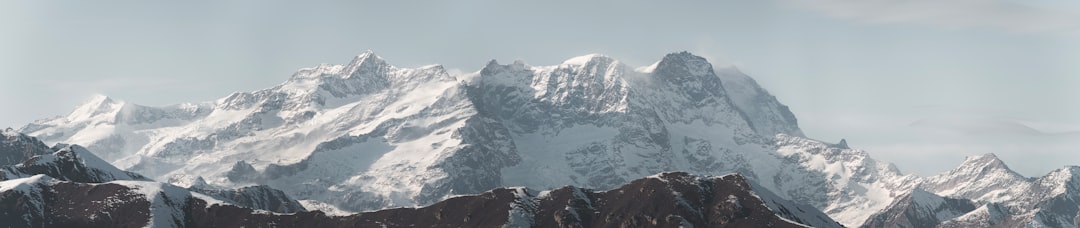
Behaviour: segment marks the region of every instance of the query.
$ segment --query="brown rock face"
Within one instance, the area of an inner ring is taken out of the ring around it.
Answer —
[[[570,186],[547,192],[538,196],[521,189],[500,188],[480,194],[451,198],[424,208],[402,208],[363,213],[342,217],[330,217],[320,212],[305,212],[287,215],[255,214],[249,209],[218,205],[207,207],[199,200],[189,208],[190,218],[189,225],[197,227],[221,227],[254,226],[269,224],[293,227],[363,227],[376,226],[399,227],[501,227],[505,225],[535,227],[784,227],[804,227],[779,217],[762,202],[751,190],[750,186],[742,176],[736,175],[702,179],[683,173],[665,173],[653,178],[640,179],[613,190],[597,192]],[[511,221],[514,212],[520,213],[525,221]]]
[[[286,214],[272,213],[226,204],[210,204],[196,197],[170,199],[167,205],[182,213],[182,221],[174,221],[176,226],[191,227],[486,227],[783,227],[803,227],[796,218],[783,219],[766,205],[741,175],[701,178],[684,173],[664,173],[655,176],[637,180],[619,188],[600,192],[569,186],[535,195],[523,188],[499,188],[479,194],[451,198],[423,208],[401,208],[362,213],[346,216],[329,216],[319,211]],[[37,182],[33,191],[0,191],[0,220],[19,227],[134,227],[145,226],[151,216],[151,203],[129,186],[109,183],[94,184],[50,180]]]
[[[802,227],[781,219],[750,191],[750,187],[742,176],[732,175],[708,179],[698,179],[685,173],[664,173],[655,178],[639,179],[619,188],[603,192],[592,192],[572,187],[566,187],[550,192],[549,197],[541,199],[540,207],[535,219],[537,227],[678,227],[692,225],[696,227]]]
[[[0,193],[0,226],[7,227],[141,227],[146,225],[150,217],[149,209],[151,203],[126,186],[115,184],[91,184],[67,182],[61,182],[49,185],[39,184],[40,191],[32,192],[6,191]]]

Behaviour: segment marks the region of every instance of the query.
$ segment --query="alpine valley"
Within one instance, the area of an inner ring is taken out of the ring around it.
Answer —
[[[846,142],[828,143],[808,138],[799,128],[794,113],[735,67],[717,68],[703,58],[686,52],[668,54],[650,66],[633,68],[607,56],[594,54],[572,58],[554,66],[531,66],[519,60],[505,65],[493,60],[474,73],[452,74],[439,65],[405,68],[395,67],[368,50],[344,65],[324,65],[302,69],[274,88],[234,93],[217,100],[156,107],[138,105],[103,96],[93,97],[67,115],[42,120],[4,132],[0,155],[0,220],[33,226],[231,226],[271,224],[286,226],[315,226],[600,227],[617,226],[794,227],[1079,227],[1080,219],[1080,167],[1069,166],[1035,178],[1020,176],[992,154],[970,157],[954,170],[928,178],[905,174],[889,163],[872,159],[865,151],[848,147]]]

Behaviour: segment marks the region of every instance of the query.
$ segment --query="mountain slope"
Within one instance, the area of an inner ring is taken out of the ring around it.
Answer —
[[[78,182],[97,183],[119,180],[149,180],[141,175],[120,170],[97,157],[87,150],[77,145],[66,145],[60,144],[52,148],[57,152],[50,154],[40,155],[29,158],[22,163],[0,169],[0,180],[14,179],[43,174],[59,179]],[[0,151],[0,154],[12,154],[9,152]]]
[[[704,175],[719,175],[737,172],[779,196],[819,208],[845,224],[855,226],[913,187],[915,177],[901,174],[893,165],[871,159],[866,152],[804,138],[792,113],[747,76],[735,69],[715,69],[705,59],[686,52],[668,54],[652,65],[636,70],[601,54],[576,57],[554,66],[531,66],[519,61],[504,65],[492,60],[478,72],[452,76],[439,65],[405,68],[395,67],[369,51],[342,65],[325,65],[300,70],[280,85],[260,91],[235,93],[217,100],[160,107],[141,106],[105,97],[95,97],[68,115],[29,124],[19,131],[53,142],[82,144],[116,166],[160,180],[179,175],[202,176],[208,185],[231,187],[267,184],[299,199],[325,202],[346,210],[357,211],[406,206],[428,205],[453,195],[478,193],[502,186],[523,186],[535,189],[550,189],[567,185],[606,190],[640,177],[675,170]]]
[[[11,128],[7,128],[0,132],[0,151],[4,151],[0,155],[0,167],[14,165],[18,164],[34,156],[48,154],[55,152],[51,148],[36,138],[25,135],[18,132]]]
[[[1005,208],[998,204],[989,203],[991,204],[985,204],[968,213],[956,218],[944,222],[937,227],[947,228],[980,227],[1003,227],[1001,225],[1007,217],[1009,213],[1007,208]]]
[[[805,137],[798,125],[795,115],[790,111],[788,107],[782,104],[773,96],[766,91],[752,78],[734,67],[722,68],[716,70],[716,75],[719,76],[735,107],[739,109],[744,115],[753,128],[760,134],[765,135],[786,134],[796,136]]]
[[[259,185],[261,186],[250,186],[233,189],[226,189],[186,188],[190,191],[206,195],[218,200],[224,201],[230,204],[248,208],[264,210],[280,213],[293,213],[307,211],[307,209],[299,202],[293,199],[280,190],[274,189],[267,186]]]
[[[1030,182],[1027,178],[1012,170],[1002,161],[992,154],[987,154],[980,156],[970,156],[958,167],[946,173],[926,178],[922,185],[926,190],[950,197],[971,199],[984,202],[1021,202],[1019,198],[1012,198],[1024,195],[1032,187]]]
[[[1070,166],[1055,170],[1044,176],[1036,178],[1026,178],[1009,169],[1007,165],[992,154],[977,156],[970,156],[958,167],[946,173],[917,180],[927,192],[915,191],[911,195],[924,195],[922,202],[901,197],[867,221],[864,225],[875,227],[908,226],[906,225],[949,227],[1075,227],[1080,225],[1080,220],[1076,219],[1080,214],[1080,180],[1076,174],[1080,172],[1080,167]]]
[[[120,181],[105,183],[80,183],[56,180],[44,175],[0,182],[0,219],[8,225],[26,227],[50,227],[54,226],[77,227],[124,226],[179,227],[230,227],[279,225],[303,227],[355,227],[378,226],[401,227],[591,227],[647,226],[654,227],[806,227],[802,222],[817,227],[841,227],[837,223],[811,207],[798,205],[782,199],[772,198],[762,189],[754,189],[750,183],[737,174],[702,178],[683,173],[663,173],[651,177],[637,180],[615,189],[599,192],[569,186],[555,190],[534,194],[523,188],[500,188],[474,195],[458,196],[421,208],[400,208],[342,216],[328,216],[320,212],[274,213],[261,212],[224,203],[196,193],[190,193],[178,187],[154,182]],[[787,210],[805,210],[801,215],[816,215],[811,217],[795,215]]]
[[[0,181],[12,180],[13,186],[38,186],[31,188],[40,190],[44,186],[60,182],[76,184],[125,183],[133,183],[137,185],[150,185],[154,188],[161,188],[167,184],[157,183],[139,174],[120,170],[99,158],[81,146],[75,145],[58,144],[52,148],[55,152],[48,154],[33,156],[18,164],[0,168]],[[190,191],[203,194],[218,200],[245,207],[276,212],[292,212],[305,211],[304,207],[281,191],[264,186],[251,186],[234,189],[216,189],[211,186],[205,184],[186,188],[181,191]],[[35,138],[15,133],[10,133],[14,137],[26,138],[22,141],[10,141],[0,142],[0,156],[8,156],[23,153],[12,144],[37,140]],[[124,198],[123,193],[114,192],[101,195],[103,197],[117,197]],[[43,193],[26,193],[39,199]],[[179,188],[169,184],[168,188]],[[37,184],[24,184],[32,182]]]
[[[13,227],[38,227],[143,226],[155,225],[161,227],[175,226],[184,219],[178,216],[174,208],[192,196],[182,194],[187,192],[174,187],[159,192],[163,186],[152,182],[136,181],[121,181],[106,183],[82,183],[57,180],[43,174],[0,182],[0,220]]]
[[[930,193],[916,187],[908,194],[899,197],[886,209],[870,217],[862,226],[879,228],[888,227],[934,227],[945,221],[947,221],[975,210],[975,205],[968,200],[947,198]]]

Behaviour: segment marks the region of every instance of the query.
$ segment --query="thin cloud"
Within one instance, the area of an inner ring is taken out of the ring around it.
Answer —
[[[1029,136],[1048,137],[1071,137],[1076,140],[1080,135],[1080,126],[1075,122],[1050,121],[1046,120],[1035,121],[1030,118],[1030,110],[1005,109],[990,107],[971,107],[936,105],[922,105],[911,108],[924,117],[910,123],[908,126],[922,128],[929,128],[949,131],[969,135]]]
[[[1014,136],[1062,137],[1070,137],[1075,138],[1080,137],[1080,131],[1050,132],[1034,128],[1020,121],[1010,119],[967,116],[954,116],[950,117],[938,117],[922,119],[911,123],[910,126],[915,127],[922,127],[933,128],[952,131],[967,135],[991,135]]]
[[[914,24],[950,28],[989,28],[1021,33],[1050,32],[1073,32],[1080,31],[1080,13],[1041,8],[999,0],[780,0],[788,5],[833,17],[853,20],[864,23],[887,24]]]
[[[44,80],[43,83],[52,87],[64,90],[79,89],[106,90],[123,89],[140,89],[153,88],[165,86],[175,85],[179,80],[164,78],[140,77],[136,78],[108,78],[88,80]]]

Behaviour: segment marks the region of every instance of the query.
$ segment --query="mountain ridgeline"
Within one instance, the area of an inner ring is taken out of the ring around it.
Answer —
[[[572,58],[553,66],[532,66],[518,60],[504,65],[493,59],[476,72],[452,75],[439,64],[412,68],[396,67],[368,50],[342,66],[328,64],[302,69],[277,86],[252,92],[237,92],[216,100],[157,107],[141,106],[103,96],[94,97],[67,115],[35,122],[17,130],[47,143],[80,144],[122,170],[178,185],[232,189],[256,185],[278,190],[303,202],[318,202],[343,211],[366,211],[403,207],[435,206],[458,199],[452,196],[515,192],[513,197],[482,203],[539,202],[529,191],[513,189],[559,189],[570,184],[585,189],[616,189],[641,178],[675,170],[695,175],[728,177],[735,172],[761,197],[802,203],[801,208],[768,206],[776,214],[800,214],[782,218],[815,226],[830,226],[832,219],[848,227],[908,224],[951,226],[962,224],[1074,226],[1077,222],[1076,207],[1069,207],[1077,190],[1071,185],[1072,167],[1039,178],[1022,178],[994,159],[971,160],[954,172],[926,178],[901,173],[893,164],[872,159],[865,151],[849,147],[846,141],[831,143],[810,139],[800,130],[794,114],[747,75],[735,68],[716,68],[705,59],[687,52],[669,53],[650,66],[632,68],[611,57],[593,54]],[[712,224],[706,209],[646,219],[651,224],[669,224],[684,220],[692,224]],[[558,220],[580,225],[613,224],[598,217],[567,212],[578,220]],[[15,161],[44,150],[18,143],[19,153],[0,158]],[[512,212],[530,219],[547,212],[524,203]],[[719,205],[716,198],[701,197],[687,208]],[[577,204],[566,206],[604,215],[604,210],[580,208]],[[812,221],[816,210],[832,218]],[[712,190],[698,190],[693,195],[715,194]],[[529,220],[528,224],[548,224],[549,220]],[[934,205],[931,215],[922,205]]]

